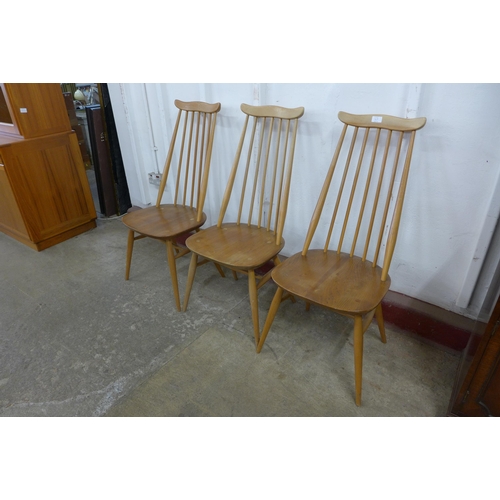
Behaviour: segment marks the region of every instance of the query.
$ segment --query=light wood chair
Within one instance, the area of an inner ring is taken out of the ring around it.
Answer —
[[[293,109],[276,106],[254,106],[242,104],[241,109],[246,116],[241,136],[221,207],[217,225],[209,228],[188,238],[185,243],[192,253],[183,308],[186,311],[197,267],[207,261],[212,261],[232,270],[236,279],[236,272],[247,274],[255,340],[257,346],[260,328],[259,324],[257,290],[270,279],[270,270],[262,276],[255,271],[270,263],[279,264],[278,255],[285,243],[282,235],[286,217],[298,123],[304,112],[303,107]],[[235,192],[232,222],[223,222],[233,193]],[[203,259],[198,261],[198,255]]]
[[[272,278],[278,287],[270,308],[256,351],[261,351],[280,304],[289,294],[306,301],[306,309],[313,303],[352,318],[354,322],[355,399],[357,406],[361,404],[363,344],[363,335],[375,315],[382,342],[386,342],[381,302],[390,286],[389,270],[398,232],[416,132],[426,124],[426,118],[405,119],[386,115],[356,115],[340,112],[338,116],[344,126],[311,221],[302,251],[285,260],[272,271]],[[319,222],[327,235],[322,249],[309,249]],[[325,222],[321,215],[328,200],[330,215]],[[331,240],[335,242],[336,250],[329,250]],[[376,264],[383,261],[382,267]]]
[[[129,228],[125,280],[129,279],[132,254],[135,241],[147,237],[157,239],[165,242],[171,278],[177,310],[181,310],[176,267],[176,259],[190,252],[182,243],[183,237],[200,228],[206,222],[206,216],[203,210],[206,194],[217,115],[221,107],[220,103],[210,104],[202,102],[183,102],[175,99],[174,105],[179,109],[161,179],[155,206],[145,208],[130,212],[123,217],[123,223]],[[168,178],[172,184],[173,197],[173,204],[161,204]],[[171,165],[177,163],[176,167]]]

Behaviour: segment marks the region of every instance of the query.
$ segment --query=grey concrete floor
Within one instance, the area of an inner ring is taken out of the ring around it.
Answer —
[[[129,282],[123,280],[127,230],[120,219],[98,220],[98,228],[38,253],[0,233],[0,416],[295,416],[445,416],[460,356],[429,345],[405,333],[387,328],[388,344],[381,344],[375,322],[367,331],[365,339],[362,407],[354,405],[353,345],[350,320],[313,306],[307,313],[302,303],[283,302],[261,354],[255,353],[246,278],[222,278],[211,264],[199,267],[187,313],[175,311],[164,245],[149,239],[136,242]],[[259,302],[262,325],[276,286],[270,282],[261,289]],[[179,287],[183,295],[189,256],[178,260]]]

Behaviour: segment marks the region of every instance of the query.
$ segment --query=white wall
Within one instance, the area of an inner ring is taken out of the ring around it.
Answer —
[[[477,317],[478,304],[466,307],[480,269],[491,231],[484,225],[491,204],[495,209],[494,220],[498,215],[492,196],[498,181],[500,168],[500,85],[496,84],[108,84],[110,91],[132,202],[141,207],[155,202],[158,189],[148,183],[147,172],[162,171],[170,134],[177,111],[173,104],[174,99],[221,102],[215,141],[209,190],[205,207],[209,225],[216,223],[220,202],[236,148],[244,116],[239,107],[242,102],[253,104],[275,104],[288,107],[305,106],[305,114],[300,121],[291,191],[291,200],[284,235],[286,242],[283,254],[290,255],[301,250],[311,215],[340,131],[337,112],[390,114],[407,117],[426,116],[428,120],[425,128],[418,132],[399,237],[391,268],[392,290],[471,317]]]

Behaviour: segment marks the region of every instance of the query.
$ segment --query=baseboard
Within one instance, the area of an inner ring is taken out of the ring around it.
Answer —
[[[477,326],[477,322],[457,314],[407,296],[389,290],[382,303],[384,318],[386,324],[412,334],[430,343],[455,352],[462,352],[465,348],[473,331]]]

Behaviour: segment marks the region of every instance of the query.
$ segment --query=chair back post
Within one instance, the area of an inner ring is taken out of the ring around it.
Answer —
[[[392,221],[388,237],[381,277],[381,281],[386,281],[388,274],[390,265],[394,251],[398,234],[405,195],[410,166],[416,132],[416,131],[411,132],[410,141],[408,148],[402,175]]]
[[[386,169],[387,162],[392,136],[393,131],[389,130],[387,135],[386,144],[382,161],[381,169],[379,174],[379,178],[376,190],[375,198],[373,203],[373,207],[368,230],[365,242],[364,252],[363,253],[362,260],[365,261],[366,259],[369,246],[373,229],[374,222],[376,213],[378,206],[381,191],[382,183]],[[379,248],[377,247],[374,260],[374,265],[376,265],[378,253]],[[392,185],[391,183],[390,191],[392,191]],[[398,146],[398,151],[400,151],[400,146]],[[384,223],[385,225],[385,219],[383,219]],[[400,134],[401,136],[404,134]]]
[[[262,219],[265,202],[265,183],[263,182],[261,183],[260,196],[259,213],[257,222],[257,226],[260,228],[262,224]],[[263,169],[263,179],[266,179],[268,171],[269,162],[269,158],[271,150],[272,138],[271,132],[268,136],[265,158],[265,161]],[[272,205],[273,192],[275,184],[275,176],[273,176],[273,179],[271,191],[270,190],[271,196],[270,205]],[[275,118],[272,117],[270,126],[270,130],[273,131]],[[278,135],[277,144],[277,151],[279,151],[279,146],[280,138]],[[270,219],[271,210],[269,211],[268,222]],[[270,226],[269,222],[266,227],[269,231]],[[265,224],[265,216],[264,218],[264,226]],[[279,124],[281,126],[281,119]]]
[[[199,195],[197,215],[197,221],[201,220],[205,201],[208,184],[209,173],[215,133],[216,122],[217,114],[213,113],[213,120],[211,114],[209,118],[211,122],[209,125],[210,127],[208,148],[207,149],[205,163],[205,168],[203,172],[203,177],[201,182],[201,186],[199,190]]]
[[[241,110],[246,116],[239,143],[221,206],[217,226],[221,227],[228,207],[238,170],[241,162],[242,173],[241,178],[241,193],[238,203],[237,225],[244,222],[249,226],[254,225],[259,228],[265,226],[269,232],[274,223],[273,233],[281,240],[287,208],[295,146],[299,119],[304,114],[304,108],[286,108],[279,106],[254,106],[242,103]],[[252,127],[248,126],[251,116],[253,120]],[[290,123],[295,121],[293,131]],[[266,206],[270,206],[267,214]]]
[[[341,254],[344,238],[352,234],[352,238],[349,242],[350,247],[347,251],[352,258],[355,254],[358,240],[363,247],[360,252],[363,261],[366,260],[371,240],[376,245],[372,266],[376,266],[381,248],[385,248],[381,277],[383,282],[388,279],[388,273],[397,238],[416,132],[426,124],[426,118],[405,119],[388,115],[354,115],[339,111],[338,117],[344,126],[312,217],[301,255],[306,255],[320,220],[334,175],[338,178],[335,187],[337,195],[324,248],[324,252],[328,251],[334,227],[338,226],[338,236],[337,253]],[[392,173],[384,179],[388,158],[394,159]],[[391,222],[387,237],[386,224],[390,206],[394,206]],[[378,232],[374,231],[376,214],[380,224]],[[335,172],[342,156],[343,171]],[[385,145],[382,141],[382,130],[386,130]],[[400,178],[399,187],[395,191],[396,177]],[[352,128],[350,139],[346,142],[347,132]],[[404,136],[408,139],[407,146],[403,148]],[[402,161],[402,157],[406,148],[406,157]],[[348,173],[351,168],[351,159],[354,171]],[[384,210],[377,214],[379,206]],[[371,213],[366,209],[371,205]],[[392,138],[397,134],[396,141]],[[371,135],[372,129],[376,135]],[[362,135],[360,129],[364,129]]]
[[[184,111],[184,124],[182,132],[182,136],[178,161],[177,171],[177,175],[175,189],[173,204],[177,205],[178,196],[179,192],[180,182],[182,175],[181,175],[185,149],[186,135],[189,115],[189,111]],[[189,165],[190,153],[190,148],[188,148],[187,166]],[[191,134],[192,132],[192,124],[191,126]],[[187,167],[186,169],[186,175],[187,173]]]
[[[164,193],[176,145],[181,119],[184,114],[184,122],[182,128],[182,137],[180,141],[177,176],[175,183],[175,190],[173,202],[174,206],[180,204],[197,209],[197,221],[201,220],[206,192],[215,132],[216,116],[221,107],[220,103],[211,104],[199,101],[187,102],[175,100],[174,104],[179,109],[161,179],[156,204],[159,208]]]
[[[158,193],[156,203],[156,207],[160,206],[166,185],[167,179],[169,172],[172,158],[177,135],[179,125],[181,117],[182,111],[183,110],[179,109],[173,133],[170,144],[161,179]]]
[[[290,189],[295,146],[298,128],[298,119],[294,119],[295,124],[288,162],[284,191],[284,195],[281,203],[279,207],[276,236],[276,244],[279,245],[281,241],[285,223],[289,197],[289,193]],[[287,140],[288,138],[288,129],[287,131]],[[290,126],[289,122],[288,126]]]
[[[244,141],[249,120],[249,116],[247,114],[244,124],[237,150],[233,163],[229,179],[224,194],[222,202],[218,220],[217,227],[221,227],[228,206],[237,172]]]
[[[328,193],[333,175],[335,171],[340,153],[347,130],[348,125],[344,124],[342,132],[333,157],[324,183],[314,211],[311,219],[301,255],[305,256],[306,255],[314,235],[321,216]]]

